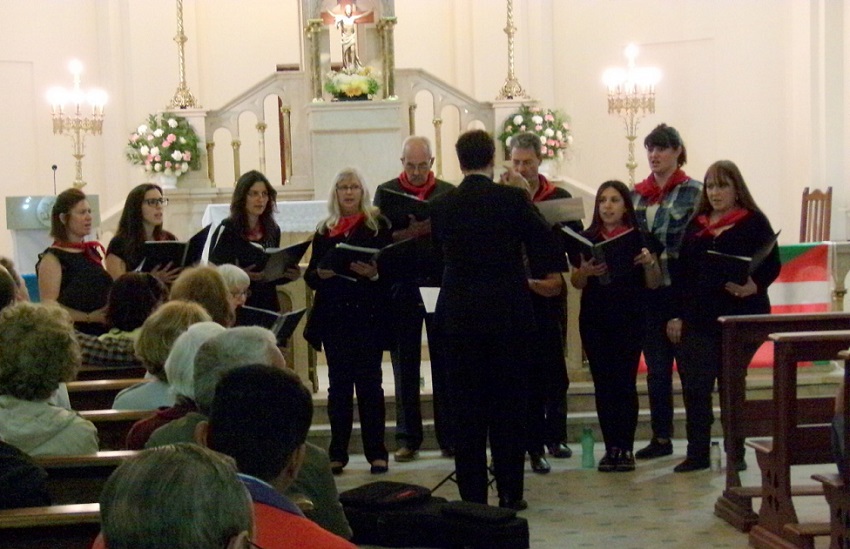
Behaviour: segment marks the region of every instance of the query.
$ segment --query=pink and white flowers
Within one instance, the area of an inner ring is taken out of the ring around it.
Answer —
[[[503,130],[499,137],[505,148],[506,156],[508,156],[512,138],[519,133],[528,131],[535,134],[541,139],[543,157],[561,160],[573,141],[569,124],[569,117],[558,110],[544,109],[534,106],[522,105],[518,112],[508,117],[503,124]]]
[[[130,136],[127,144],[126,157],[133,165],[142,165],[145,171],[179,176],[191,170],[196,170],[200,168],[199,140],[197,135],[186,119],[169,113],[151,114],[146,124],[141,124]]]

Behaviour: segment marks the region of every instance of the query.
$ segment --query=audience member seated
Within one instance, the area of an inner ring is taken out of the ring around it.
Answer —
[[[259,327],[237,327],[215,336],[200,346],[195,359],[194,383],[195,401],[199,412],[190,412],[182,418],[173,421],[153,432],[144,447],[149,448],[179,442],[190,442],[194,440],[196,426],[207,418],[210,412],[216,385],[225,373],[235,368],[252,364],[263,364],[285,369],[286,362],[278,347],[274,336],[270,331]],[[309,498],[316,508],[308,513],[309,518],[327,530],[343,537],[350,538],[352,533],[344,514],[332,474],[327,453],[309,442],[306,447],[306,459],[295,481],[286,492],[289,496],[300,495]]]
[[[250,277],[244,270],[232,264],[227,263],[217,266],[218,271],[224,280],[228,291],[228,299],[231,309],[235,315],[238,308],[244,305],[251,294],[249,287],[250,285]]]
[[[10,444],[0,441],[0,509],[8,509],[26,507],[46,506],[51,504],[51,498],[45,484],[47,473],[32,460],[29,456]]]
[[[6,308],[0,314],[0,439],[31,455],[66,455],[93,453],[98,450],[97,430],[91,422],[66,409],[51,404],[48,400],[61,383],[74,379],[80,364],[80,350],[73,334],[73,327],[70,315],[60,307],[39,305],[22,302]]]
[[[102,532],[93,545],[93,549],[215,549],[248,549],[253,522],[251,501],[230,459],[196,445],[182,444],[145,452],[122,463],[108,479],[101,494],[100,501]]]
[[[230,370],[217,385],[209,419],[198,425],[197,435],[199,443],[235,459],[242,481],[248,488],[254,503],[255,525],[255,541],[264,548],[315,548],[319,549],[354,548],[353,544],[325,530],[305,517],[301,512],[283,493],[295,480],[306,453],[306,439],[312,419],[313,408],[311,395],[295,374],[287,370],[263,365],[253,365]]]
[[[126,441],[126,447],[130,450],[142,450],[153,431],[174,420],[181,418],[190,412],[196,412],[194,384],[194,361],[198,349],[204,342],[226,330],[222,326],[214,322],[199,322],[191,326],[177,338],[165,363],[164,368],[171,392],[175,395],[175,406],[160,409],[153,415],[137,422],[129,431]]]
[[[148,372],[145,377],[150,380],[122,390],[116,397],[113,403],[113,409],[132,410],[151,410],[161,407],[170,407],[175,403],[174,395],[170,392],[164,368],[164,364],[175,340],[193,324],[211,320],[210,316],[199,304],[186,301],[173,301],[165,304],[155,311],[143,324],[138,338],[135,344],[135,350]]]
[[[113,367],[142,366],[142,361],[135,355],[134,341],[130,339],[118,339],[114,338],[102,340],[98,337],[80,332],[74,332],[81,348],[83,364],[94,366]]]
[[[14,281],[16,288],[16,301],[30,301],[29,293],[25,282],[18,272],[12,260],[4,256],[0,256],[0,264],[8,273]]]
[[[164,284],[149,273],[131,272],[122,275],[114,282],[110,290],[106,313],[106,323],[109,328],[108,332],[98,337],[101,339],[124,339],[137,340],[141,327],[145,321],[160,305],[166,301],[168,291]]]
[[[229,294],[223,278],[214,267],[195,267],[184,269],[172,285],[170,296],[172,300],[179,299],[198,303],[206,309],[214,321],[225,327],[231,327],[235,320],[235,315],[231,309],[228,298]]]

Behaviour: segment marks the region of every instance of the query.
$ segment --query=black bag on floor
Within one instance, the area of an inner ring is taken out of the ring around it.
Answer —
[[[340,499],[353,532],[353,543],[393,547],[398,547],[524,549],[529,548],[529,531],[526,519],[517,517],[515,511],[466,502],[449,502],[443,498],[430,496],[427,488],[411,484],[399,483],[378,482],[368,484],[340,494]]]

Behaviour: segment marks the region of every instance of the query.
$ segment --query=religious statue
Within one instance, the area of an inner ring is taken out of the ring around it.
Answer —
[[[343,70],[348,71],[355,71],[360,68],[362,64],[359,58],[357,29],[358,21],[363,18],[372,13],[371,10],[359,13],[355,13],[351,3],[346,3],[341,14],[332,12],[329,9],[328,14],[334,19],[334,26],[340,30],[341,34],[341,39]]]

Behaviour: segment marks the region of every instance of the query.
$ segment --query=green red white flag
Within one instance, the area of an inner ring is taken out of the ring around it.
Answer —
[[[828,312],[831,308],[831,272],[829,243],[804,243],[780,246],[779,250],[782,266],[779,276],[768,289],[773,314],[791,313]]]

